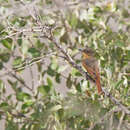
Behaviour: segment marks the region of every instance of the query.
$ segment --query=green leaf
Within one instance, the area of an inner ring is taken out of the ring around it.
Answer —
[[[0,80],[0,93],[5,93],[6,91],[6,89],[4,84],[2,80]]]
[[[69,17],[69,23],[71,26],[71,27],[75,28],[76,27],[78,23],[78,19],[74,13],[72,13]]]
[[[1,41],[4,47],[5,47],[10,50],[12,50],[12,44],[13,40],[11,38],[7,38],[3,40],[1,40]]]
[[[127,9],[124,8],[122,11],[122,15],[125,19],[126,18],[130,17],[130,14]]]
[[[0,104],[0,108],[5,110],[8,109],[9,106],[7,102],[3,102]]]
[[[1,33],[0,31],[0,36],[4,36],[3,37],[8,35],[8,33],[4,31],[2,31]]]
[[[50,67],[51,67],[52,70],[57,70],[58,68],[58,63],[56,58],[52,58]]]
[[[0,61],[0,70],[4,69],[3,68],[3,62]]]
[[[57,111],[63,107],[60,105],[53,105],[55,106],[51,107],[52,108],[48,110],[51,111],[54,112],[52,111]]]
[[[38,87],[38,91],[45,96],[46,95],[50,92],[51,88],[49,85],[42,85]]]
[[[81,86],[79,82],[76,86],[76,90],[79,92],[83,91],[81,90]]]
[[[40,52],[35,48],[29,48],[28,50],[29,54],[30,52],[33,57],[37,57],[40,56]]]
[[[16,95],[17,100],[21,101],[25,101],[31,99],[31,98],[30,94],[23,92],[17,92]]]
[[[22,27],[26,25],[27,21],[26,21],[22,19],[21,21],[20,19],[19,25],[20,23],[20,27]]]
[[[58,115],[61,121],[63,119],[64,113],[64,108],[63,110],[62,108],[58,110]]]
[[[13,61],[13,66],[17,66],[21,64],[22,62],[22,58],[20,57],[16,57]]]
[[[47,82],[50,87],[53,86],[52,80],[48,77],[47,80]]]
[[[4,62],[8,62],[10,58],[10,53],[8,53],[4,52],[6,53],[1,53],[0,55],[0,59]]]
[[[12,89],[16,92],[18,92],[19,89],[17,88],[18,82],[19,81],[14,81],[14,82],[8,79],[9,80],[7,80],[10,85],[11,85]]]
[[[36,46],[38,49],[43,49],[44,45],[44,43],[41,43],[39,39],[38,41],[37,39]]]
[[[20,36],[17,40],[18,45],[21,46],[23,41],[21,37]]]
[[[23,33],[20,33],[18,36],[17,42],[19,46],[21,46],[23,41],[22,38]]]
[[[22,104],[22,108],[23,110],[27,108],[32,106],[33,105],[33,101],[31,100],[27,101],[26,103]]]
[[[60,76],[61,76],[58,72],[55,77],[56,82],[59,83],[61,82]]]
[[[53,77],[54,75],[55,77],[56,72],[49,66],[47,70],[47,74]]]
[[[117,88],[123,83],[124,79],[122,79],[117,82],[116,83],[114,87],[114,88],[118,89]]]
[[[73,68],[71,73],[73,77],[74,76],[79,76],[77,77],[82,76],[81,74],[77,69]]]
[[[130,61],[130,50],[126,50],[126,56],[124,58],[125,60]]]
[[[95,6],[97,7],[93,7],[95,8],[93,9],[95,13],[101,13],[102,11],[100,7],[99,6]]]

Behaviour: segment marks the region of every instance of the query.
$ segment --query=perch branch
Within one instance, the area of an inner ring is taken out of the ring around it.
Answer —
[[[66,59],[68,62],[70,64],[75,68],[85,77],[87,78],[85,79],[92,81],[90,82],[94,82],[91,77],[91,76],[88,75],[88,73],[84,72],[82,68],[80,67],[82,66],[77,65],[74,61],[70,56],[70,55],[67,54],[66,50],[65,50],[61,47],[59,42],[56,40],[52,34],[52,32],[50,36],[49,34],[49,38],[47,35],[44,36],[54,43],[57,48],[58,49],[59,49],[62,54],[66,57]],[[127,107],[126,107],[115,98],[106,90],[104,88],[103,91],[105,95],[106,96],[115,104],[120,108],[123,109],[121,110],[125,112],[125,113],[130,115],[130,112]]]

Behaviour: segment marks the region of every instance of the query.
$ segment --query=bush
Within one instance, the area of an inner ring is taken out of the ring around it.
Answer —
[[[129,75],[129,62],[130,52],[129,48],[130,36],[129,11],[128,7],[130,6],[127,0],[122,2],[122,0],[109,2],[99,1],[62,1],[54,0],[56,1],[46,0],[41,1],[21,0],[8,1],[1,0],[0,15],[1,13],[0,22],[0,88],[0,118],[5,124],[3,129],[10,130],[75,130],[106,130],[108,129],[127,130],[129,126],[128,122],[130,113],[129,107],[129,86],[130,82]],[[87,47],[85,46],[87,45],[96,51],[96,57],[99,61],[100,65],[100,71],[102,87],[105,95],[98,95],[96,87],[92,82],[91,75],[86,74],[81,65],[81,54],[78,49]]]

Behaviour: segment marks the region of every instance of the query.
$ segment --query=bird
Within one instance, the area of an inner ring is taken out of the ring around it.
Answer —
[[[96,59],[95,52],[93,49],[87,46],[86,47],[85,49],[79,49],[82,53],[82,64],[84,68],[88,73],[94,81],[96,84],[98,92],[99,95],[103,93],[101,86],[100,77],[99,69],[98,64],[98,60]]]

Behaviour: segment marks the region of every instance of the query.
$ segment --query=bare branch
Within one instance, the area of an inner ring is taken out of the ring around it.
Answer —
[[[26,88],[32,92],[32,89],[20,78],[15,74],[17,73],[13,73],[13,70],[10,71],[7,67],[4,66],[4,67],[6,70],[6,72],[7,70],[9,74],[17,80]]]

